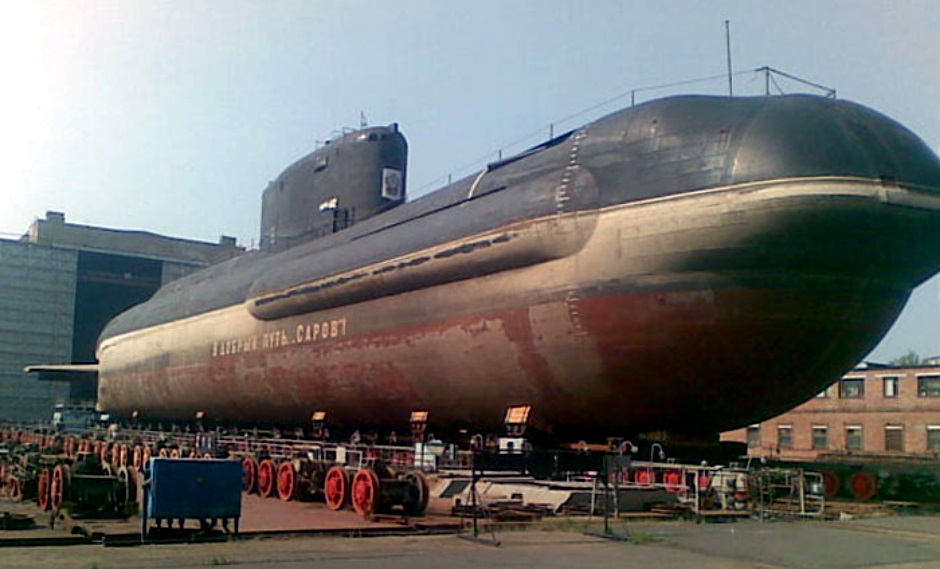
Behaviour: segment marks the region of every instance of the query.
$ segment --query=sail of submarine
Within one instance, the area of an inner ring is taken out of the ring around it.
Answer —
[[[753,423],[786,410],[837,378],[875,345],[895,319],[913,288],[940,269],[940,160],[919,138],[889,118],[855,103],[807,95],[750,98],[676,96],[621,110],[406,204],[406,144],[396,125],[368,128],[342,136],[288,167],[263,193],[262,248],[166,285],[150,300],[114,318],[99,341],[99,407],[121,417],[137,412],[141,420],[187,421],[198,411],[217,421],[246,424],[304,424],[316,409],[328,410],[331,422],[400,429],[413,409],[425,409],[438,427],[499,425],[507,405],[530,404],[547,430],[567,440],[659,430],[709,434]]]

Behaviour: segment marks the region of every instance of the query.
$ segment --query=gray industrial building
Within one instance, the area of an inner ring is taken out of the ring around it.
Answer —
[[[26,365],[88,363],[94,362],[97,337],[104,326],[114,315],[150,297],[161,285],[199,269],[243,253],[232,237],[221,237],[219,244],[172,238],[141,231],[117,230],[67,223],[63,213],[48,212],[45,219],[37,219],[19,240],[0,239],[0,421],[40,421],[49,419],[55,403],[93,400],[96,392],[95,377],[86,374],[71,377],[69,381],[42,380],[23,371]]]

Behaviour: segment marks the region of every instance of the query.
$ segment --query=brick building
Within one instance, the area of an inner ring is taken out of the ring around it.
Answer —
[[[940,365],[904,368],[873,364],[863,364],[811,399],[788,412],[758,424],[721,434],[722,441],[747,442],[749,456],[811,461],[824,455],[905,456],[921,456],[940,457]]]

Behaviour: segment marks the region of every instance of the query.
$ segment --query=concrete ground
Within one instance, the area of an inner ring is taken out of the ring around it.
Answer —
[[[0,549],[0,567],[127,568],[176,568],[217,566],[298,568],[305,567],[356,569],[420,569],[490,567],[554,569],[628,567],[655,567],[659,569],[850,569],[872,567],[883,569],[923,569],[940,567],[940,516],[904,516],[831,522],[741,520],[731,523],[651,522],[630,522],[613,527],[616,533],[628,533],[629,541],[613,541],[584,535],[584,519],[552,520],[527,530],[498,532],[499,547],[448,536],[424,536],[357,538],[320,537],[256,538],[225,543],[123,547],[104,547],[100,545],[61,546]],[[590,528],[600,529],[596,521]]]

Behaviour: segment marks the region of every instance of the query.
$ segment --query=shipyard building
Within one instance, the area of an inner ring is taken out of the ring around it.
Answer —
[[[231,237],[222,237],[218,243],[171,238],[146,232],[119,230],[67,223],[63,213],[49,211],[45,218],[36,220],[19,240],[0,239],[0,421],[48,421],[55,403],[94,400],[96,392],[95,377],[91,374],[39,376],[23,373],[24,366],[36,364],[69,364],[94,362],[97,338],[104,326],[114,315],[148,298],[163,284],[202,268],[244,252]]]
[[[722,440],[747,443],[749,456],[797,460],[811,460],[850,456],[890,458],[913,457],[940,457],[940,365],[928,365],[913,367],[902,367],[865,363],[856,368],[806,402],[783,414],[758,424],[722,434]]]

